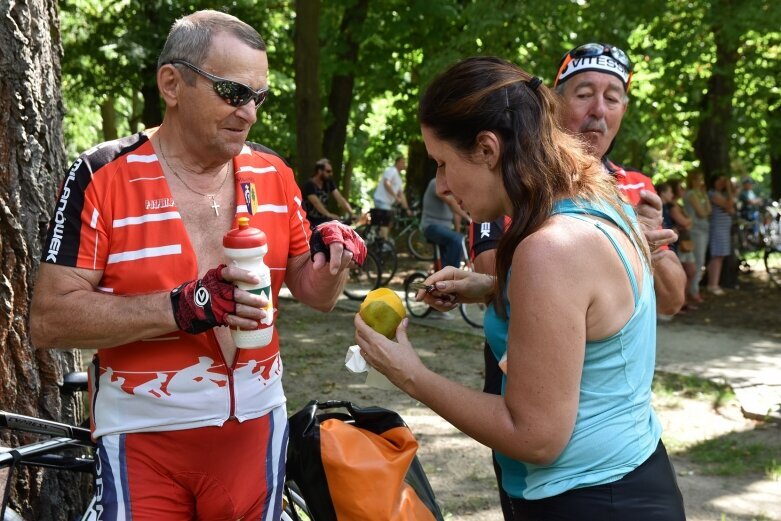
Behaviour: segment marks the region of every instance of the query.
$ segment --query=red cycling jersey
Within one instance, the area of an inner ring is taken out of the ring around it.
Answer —
[[[169,290],[198,276],[196,256],[150,140],[156,128],[139,134],[97,146],[79,157],[66,175],[43,250],[42,261],[59,265],[103,271],[98,290],[118,295],[135,295]],[[96,438],[107,434],[188,429],[222,424],[232,416],[242,421],[259,417],[285,401],[281,383],[282,372],[277,331],[268,347],[254,350],[239,350],[233,364],[228,366],[212,330],[196,335],[176,332],[107,349],[99,349],[90,369],[93,433]],[[268,252],[264,260],[271,270],[273,302],[277,302],[277,295],[284,280],[288,258],[309,252],[309,226],[301,206],[301,195],[290,168],[278,155],[259,145],[248,143],[233,160],[236,208],[236,217],[249,216],[251,225],[267,232]]]

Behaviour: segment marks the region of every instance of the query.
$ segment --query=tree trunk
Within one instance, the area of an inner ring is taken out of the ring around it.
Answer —
[[[735,69],[738,58],[738,50],[739,35],[734,27],[729,27],[733,20],[730,14],[733,10],[732,0],[720,0],[711,6],[712,29],[716,46],[716,61],[707,84],[707,92],[703,100],[701,121],[694,144],[694,148],[706,179],[710,180],[721,175],[730,175],[730,161],[729,156],[732,125],[732,102],[735,91]]]
[[[302,182],[311,175],[315,163],[322,155],[322,120],[319,87],[319,55],[320,51],[319,36],[320,0],[297,0],[295,4],[296,16],[294,34],[294,60],[296,92],[295,97],[297,144],[297,151],[294,162],[298,179]]]
[[[768,144],[770,159],[770,180],[771,196],[773,200],[781,200],[781,106],[776,98],[769,103],[774,108],[769,111],[768,126]]]
[[[105,101],[100,106],[102,121],[103,140],[107,141],[116,140],[118,136],[116,117],[116,111],[114,105],[114,99],[113,95],[109,95]]]
[[[337,68],[340,72],[332,76],[328,105],[329,114],[332,119],[324,133],[323,146],[324,155],[330,159],[333,168],[336,185],[340,184],[347,130],[352,102],[355,80],[355,69],[357,65],[360,43],[357,39],[355,33],[365,22],[368,9],[368,0],[358,0],[355,6],[350,6],[346,10],[340,26],[340,37],[343,43],[342,51],[337,58],[339,64]],[[342,183],[343,189],[349,189]]]
[[[65,153],[62,134],[63,107],[60,90],[60,57],[62,53],[56,0],[19,0],[12,3],[0,1],[0,98],[4,110],[0,111],[0,302],[3,308],[0,317],[0,409],[74,423],[81,408],[74,401],[61,398],[57,384],[61,380],[63,371],[73,370],[80,365],[80,356],[74,351],[33,350],[28,333],[28,316],[33,280],[38,267],[41,245],[54,204],[58,181],[65,172]],[[73,513],[79,487],[73,484],[73,476],[24,468],[18,472],[11,503],[26,519],[45,520],[67,520]],[[17,446],[21,441],[9,432],[0,432],[0,444]]]
[[[141,94],[144,100],[142,116],[142,122],[146,128],[156,127],[162,123],[162,105],[160,99],[159,91],[156,82],[156,64],[152,67],[145,67],[142,76],[146,78],[153,78],[151,83],[144,84],[141,88]]]
[[[412,204],[413,199],[420,201],[424,193],[430,179],[434,177],[436,173],[436,163],[428,157],[428,153],[422,140],[418,139],[409,142],[408,167],[406,174],[406,187],[409,203]]]

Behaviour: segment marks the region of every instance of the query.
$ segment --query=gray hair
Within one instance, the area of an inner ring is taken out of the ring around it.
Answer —
[[[229,14],[213,10],[201,10],[176,20],[172,26],[158,60],[157,69],[174,60],[183,60],[200,67],[206,59],[213,36],[224,32],[236,37],[249,47],[262,51],[266,51],[266,45],[257,31],[248,24]],[[195,74],[187,69],[185,78],[190,81],[194,81]]]

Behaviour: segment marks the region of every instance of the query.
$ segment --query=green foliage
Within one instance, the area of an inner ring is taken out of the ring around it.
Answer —
[[[781,9],[771,0],[728,2],[721,0],[649,0],[639,3],[626,0],[556,0],[549,2],[519,2],[512,0],[371,0],[365,23],[351,29],[360,45],[357,62],[348,64],[338,58],[343,47],[342,19],[358,0],[331,0],[321,5],[321,88],[326,126],[332,120],[325,107],[333,74],[354,74],[355,84],[343,160],[353,168],[351,199],[368,201],[381,171],[419,135],[416,112],[419,95],[432,78],[458,59],[476,54],[497,55],[515,62],[550,85],[562,54],[573,46],[588,41],[606,41],[624,48],[636,64],[631,99],[612,157],[661,179],[680,174],[698,162],[692,145],[702,116],[703,101],[715,61],[714,31],[722,31],[736,46],[739,56],[734,74],[736,85],[730,134],[730,155],[735,177],[748,172],[767,188],[772,138],[781,136],[780,109]],[[67,112],[65,128],[69,156],[102,140],[99,106],[109,99],[115,100],[120,135],[139,130],[142,87],[153,85],[156,59],[173,19],[198,9],[211,8],[228,11],[258,28],[269,48],[271,95],[249,137],[291,158],[296,153],[293,57],[294,2],[290,0],[234,0],[225,2],[162,0],[62,0],[61,9],[63,44],[63,92]]]

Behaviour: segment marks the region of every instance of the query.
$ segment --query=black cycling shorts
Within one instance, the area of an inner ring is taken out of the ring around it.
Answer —
[[[371,224],[377,226],[390,226],[394,214],[393,210],[387,210],[376,208],[372,208],[370,211],[370,216]]]

